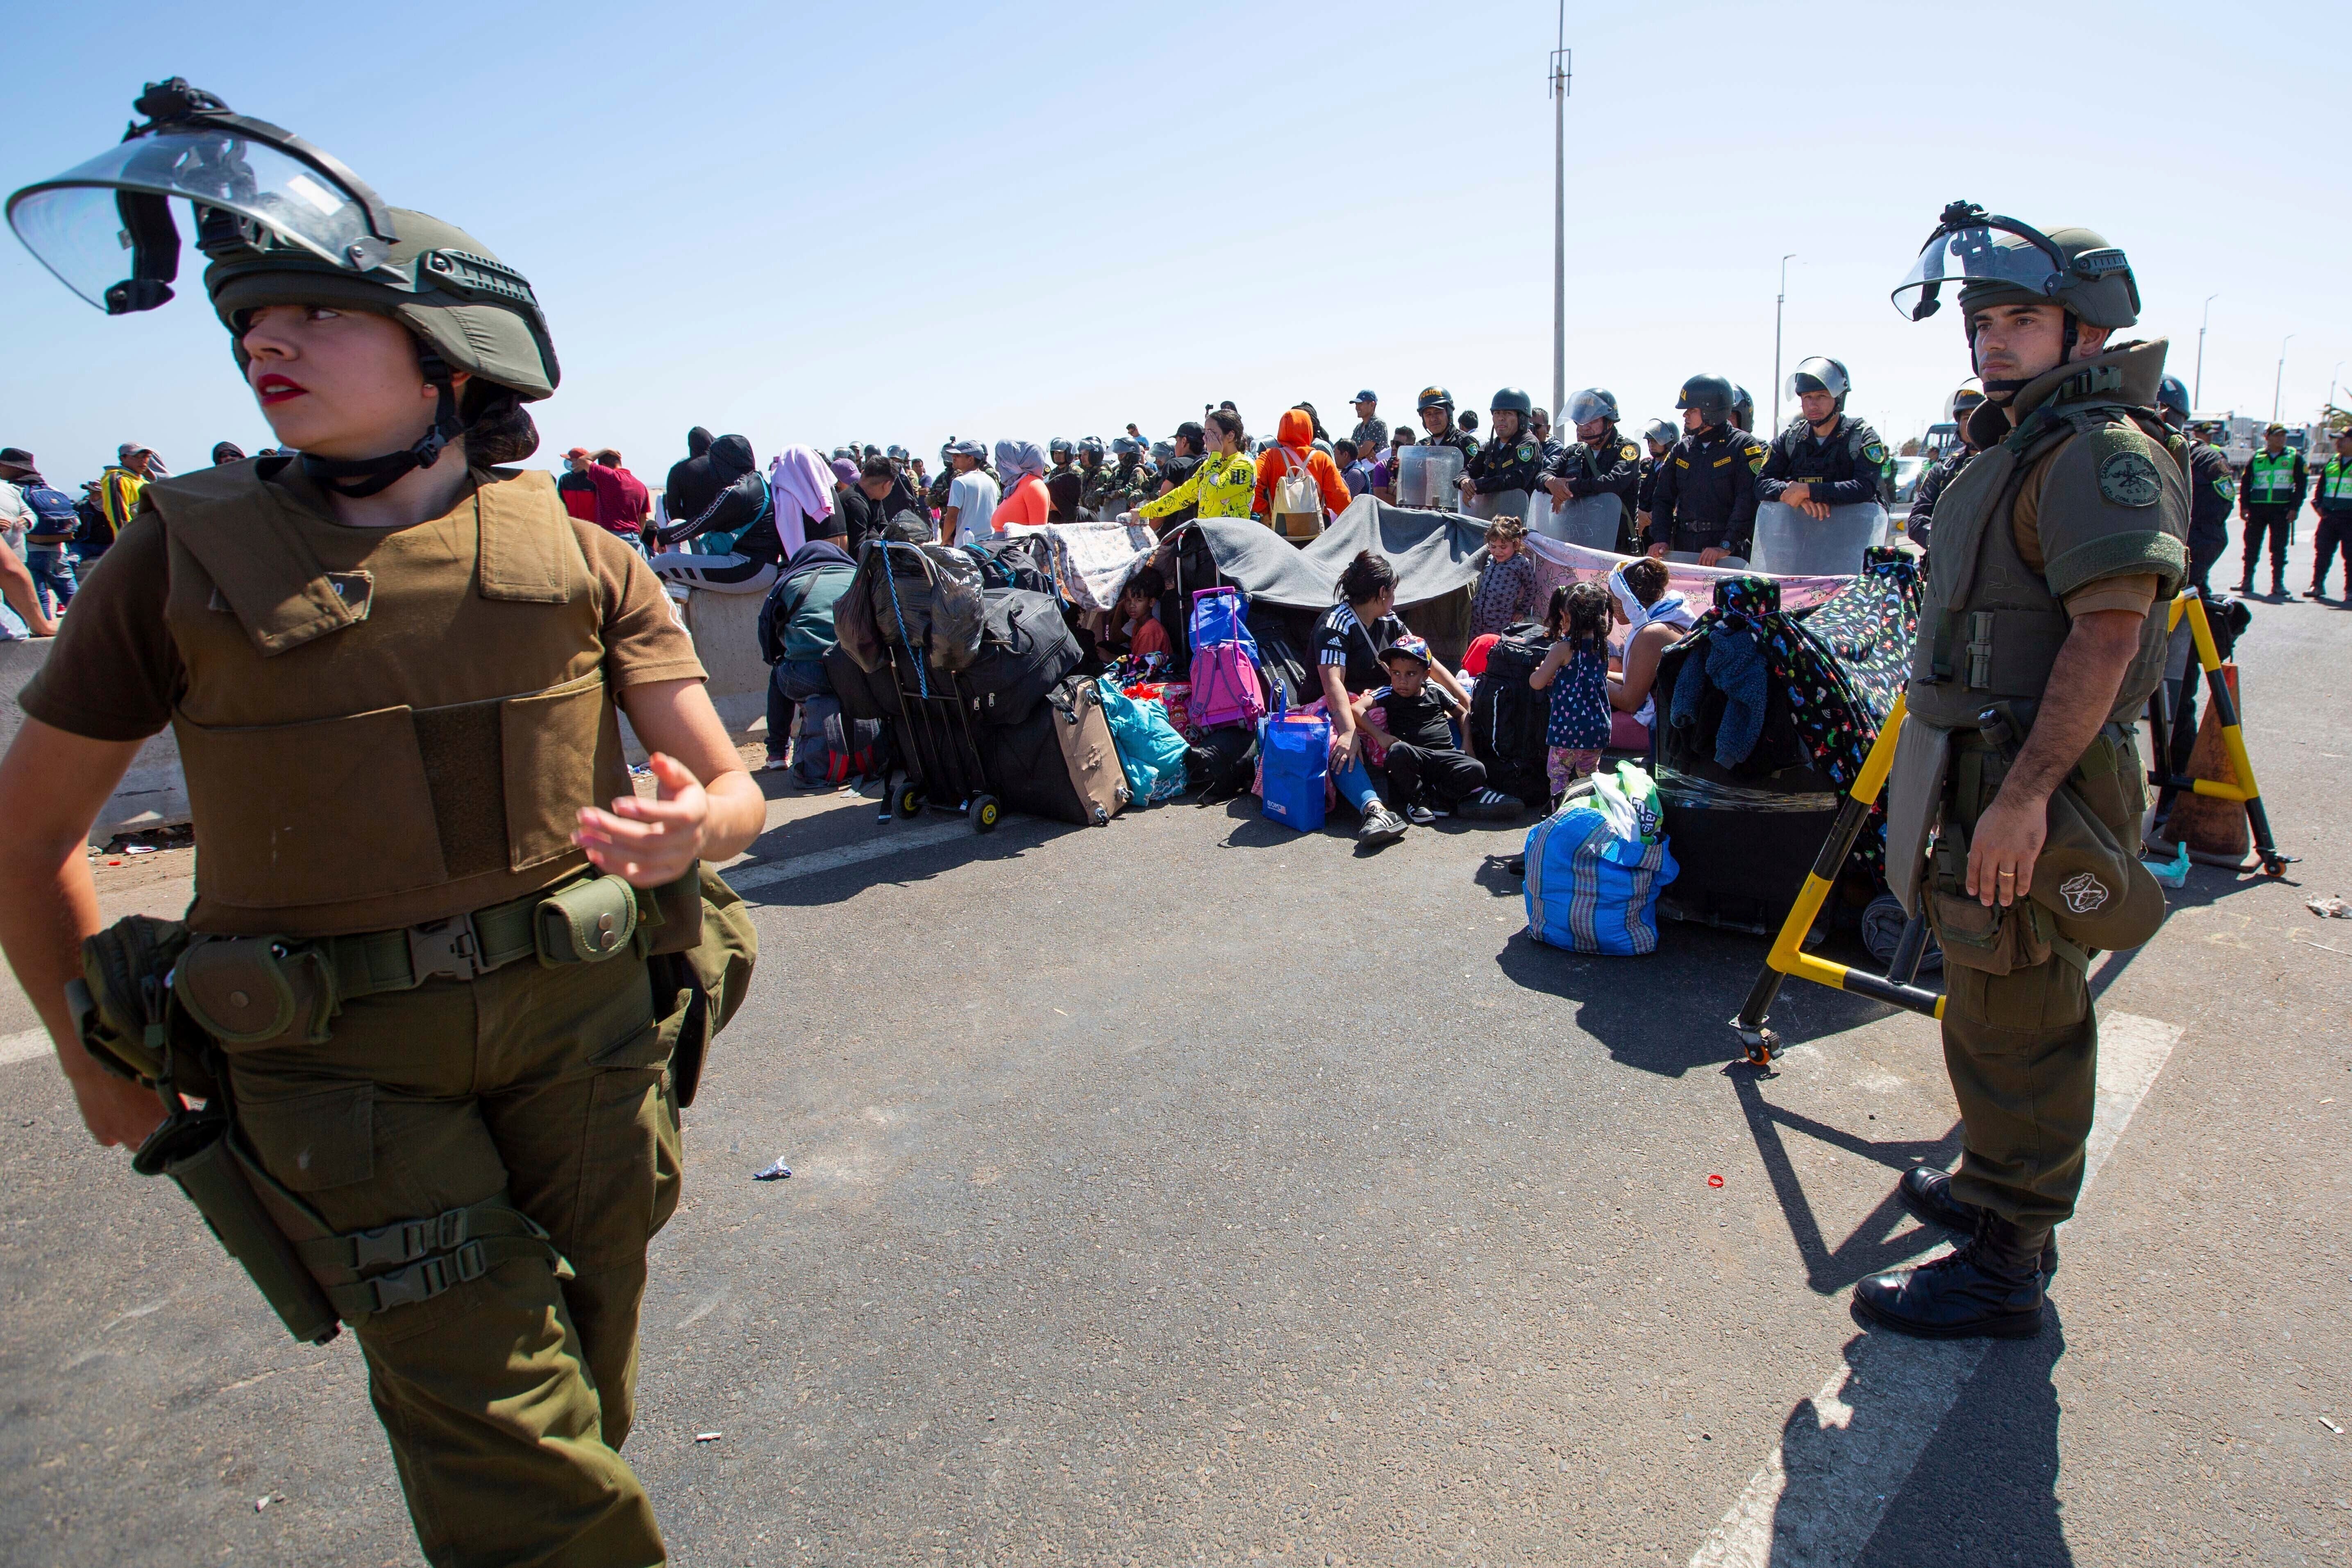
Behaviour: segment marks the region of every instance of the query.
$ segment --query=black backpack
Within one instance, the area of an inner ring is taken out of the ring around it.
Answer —
[[[1060,608],[1050,596],[1020,589],[1003,588],[985,592],[980,654],[961,676],[963,687],[986,723],[1012,726],[1024,722],[1050,689],[1086,664],[1086,650],[1073,634]]]
[[[1549,651],[1550,639],[1540,626],[1530,621],[1509,626],[1488,651],[1486,667],[1473,693],[1468,749],[1487,767],[1487,786],[1518,797],[1532,809],[1543,810],[1549,803],[1545,740],[1549,726],[1549,693],[1533,689],[1528,680]]]

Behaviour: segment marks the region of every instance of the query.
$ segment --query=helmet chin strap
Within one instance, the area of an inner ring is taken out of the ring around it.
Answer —
[[[436,388],[436,404],[433,426],[423,437],[404,450],[366,459],[338,459],[304,453],[301,458],[305,473],[315,481],[342,496],[357,500],[378,494],[415,469],[433,467],[448,442],[463,433],[450,368],[430,350],[420,350],[420,362],[427,381]]]
[[[1972,372],[1977,374],[1990,402],[2005,405],[2021,390],[2037,377],[2011,378],[1984,377],[1977,363],[1973,331],[1969,335]],[[2065,310],[2063,316],[2061,365],[2070,363],[2079,343],[2079,320],[2073,310]]]

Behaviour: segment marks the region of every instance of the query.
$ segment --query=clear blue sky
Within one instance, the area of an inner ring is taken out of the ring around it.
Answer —
[[[551,317],[565,379],[539,414],[544,462],[571,444],[614,445],[656,483],[693,423],[747,434],[763,457],[783,443],[902,442],[929,456],[946,436],[1112,436],[1130,418],[1153,436],[1230,396],[1258,430],[1302,396],[1340,425],[1349,394],[1369,384],[1392,419],[1433,380],[1478,407],[1503,384],[1550,395],[1553,121],[1543,88],[1552,5],[636,5],[507,2],[451,10],[212,4],[28,8],[13,18],[2,189],[59,172],[115,141],[142,79],[177,73],[337,153],[391,200],[458,222],[532,278]],[[1685,374],[1719,368],[1769,405],[1777,258],[1790,250],[1785,363],[1825,352],[1850,363],[1860,411],[1896,439],[1918,430],[1968,369],[1951,311],[1913,327],[1886,300],[1946,200],[1961,195],[2046,226],[2083,222],[2127,248],[2175,369],[2192,371],[2201,299],[2215,291],[2202,403],[2266,415],[2283,335],[2286,409],[2310,416],[2352,348],[2352,222],[2341,155],[2352,7],[1979,4],[1571,5],[1569,384],[1612,386],[1633,424],[1666,411]],[[58,483],[88,477],[126,437],[192,468],[216,439],[270,440],[196,289],[156,313],[110,321],[68,294],[10,237],[0,251],[10,369],[0,441],[32,447]]]

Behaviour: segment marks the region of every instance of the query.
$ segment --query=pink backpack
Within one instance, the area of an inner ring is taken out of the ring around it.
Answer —
[[[1203,730],[1239,725],[1255,726],[1266,712],[1260,673],[1248,647],[1236,639],[1196,647],[1192,656],[1189,711],[1192,723]]]

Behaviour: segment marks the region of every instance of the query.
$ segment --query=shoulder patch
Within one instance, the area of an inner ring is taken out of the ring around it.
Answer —
[[[1620,455],[1622,459],[1628,461],[1637,460],[1639,456],[1638,449],[1634,444],[1627,442],[1621,448]]]
[[[1862,455],[1865,461],[1874,464],[1883,462],[1886,455],[1884,444],[1874,441],[1865,446]]]
[[[1538,449],[1532,443],[1523,443],[1517,447],[1517,458],[1518,462],[1525,463],[1533,461],[1538,454]]]
[[[2161,496],[2161,483],[2151,460],[2137,451],[2126,450],[2111,453],[2100,465],[2097,477],[2100,492],[2110,503],[2134,509],[2153,506]]]
[[[2226,472],[2212,480],[2211,487],[2215,493],[2224,501],[2234,500],[2236,492],[2233,477]]]
[[[1747,449],[1747,458],[1751,472],[1759,474],[1767,459],[1767,449],[1760,444],[1750,443]]]

